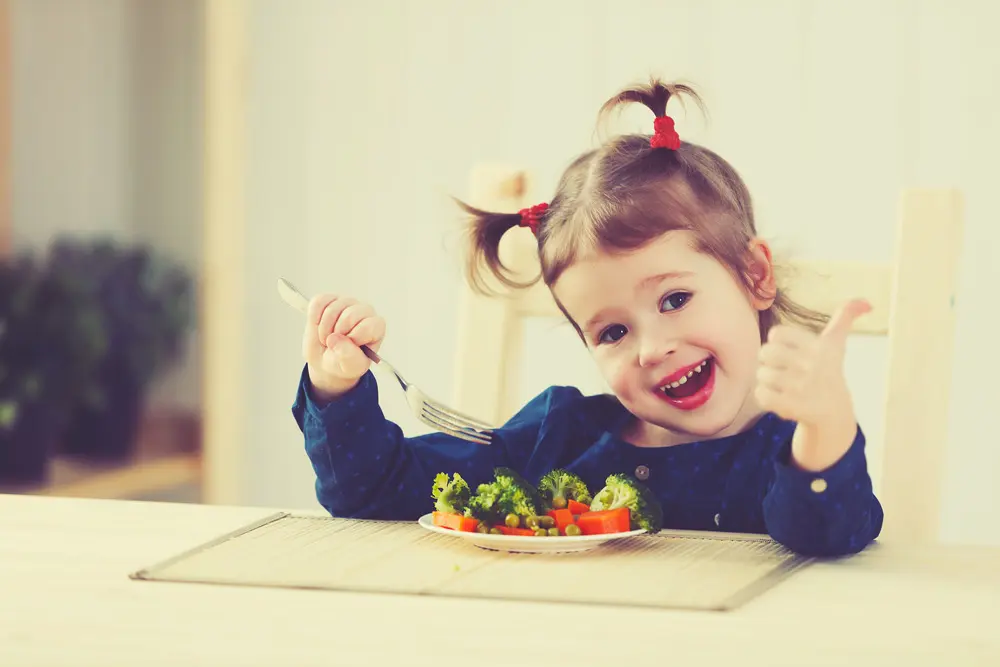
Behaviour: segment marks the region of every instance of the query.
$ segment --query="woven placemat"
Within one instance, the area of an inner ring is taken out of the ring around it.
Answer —
[[[715,610],[732,610],[771,587],[808,562],[764,536],[705,533],[690,534],[665,532],[613,541],[586,552],[554,554],[519,554],[483,550],[463,540],[427,531],[413,522],[361,521],[281,512],[130,575],[134,579],[162,581],[337,590],[609,605]]]

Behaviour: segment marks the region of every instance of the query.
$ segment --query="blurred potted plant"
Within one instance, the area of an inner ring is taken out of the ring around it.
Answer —
[[[0,483],[7,485],[30,485],[46,482],[52,452],[73,407],[86,397],[91,377],[104,355],[106,344],[100,314],[78,285],[57,280],[27,253],[0,263]]]
[[[50,248],[48,263],[50,271],[64,281],[76,283],[89,293],[101,314],[108,339],[107,353],[98,369],[86,400],[77,406],[61,444],[61,451],[76,456],[102,460],[119,460],[132,455],[139,423],[150,384],[178,358],[183,349],[183,343],[194,316],[192,280],[184,268],[142,245],[123,245],[107,239],[87,240],[57,239]]]

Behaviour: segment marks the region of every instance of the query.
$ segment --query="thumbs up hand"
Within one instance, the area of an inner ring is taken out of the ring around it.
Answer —
[[[755,396],[762,409],[773,412],[785,419],[798,422],[792,444],[792,462],[806,470],[823,470],[837,462],[850,447],[856,433],[856,420],[850,395],[843,372],[843,364],[847,337],[855,320],[870,310],[870,306],[865,300],[853,300],[842,306],[832,317],[823,331],[818,334],[799,328],[783,325],[773,327],[760,351]]]

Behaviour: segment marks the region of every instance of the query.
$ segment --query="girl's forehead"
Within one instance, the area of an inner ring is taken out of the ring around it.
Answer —
[[[679,280],[693,278],[710,270],[708,263],[715,261],[697,250],[691,236],[686,232],[671,232],[642,247],[628,252],[594,250],[581,256],[563,272],[553,287],[554,293],[567,308],[586,310],[599,301],[629,299],[672,279]]]
[[[661,272],[694,271],[706,258],[696,247],[694,236],[688,231],[671,231],[638,248],[624,251],[610,249],[594,248],[582,253],[572,265],[566,269],[566,273],[583,274],[598,272],[609,272],[623,277],[642,274],[650,270]]]

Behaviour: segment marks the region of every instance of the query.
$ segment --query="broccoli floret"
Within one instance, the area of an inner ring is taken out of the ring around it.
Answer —
[[[606,478],[606,484],[594,497],[589,509],[596,511],[625,507],[629,508],[631,529],[644,529],[650,533],[656,533],[662,528],[663,520],[662,506],[650,490],[633,477],[625,474],[613,474]]]
[[[494,483],[484,484],[478,485],[475,495],[474,493],[469,500],[468,505],[465,511],[466,516],[470,516],[487,523],[494,523],[500,516],[498,508],[498,500],[501,494],[501,489]]]
[[[435,478],[432,490],[432,496],[435,500],[435,510],[443,512],[463,514],[467,508],[471,495],[471,490],[467,482],[456,472],[450,481],[447,474],[442,472],[438,474]]]
[[[539,482],[538,489],[543,502],[548,507],[558,509],[565,508],[570,499],[588,505],[592,502],[592,496],[585,483],[579,476],[562,469],[555,469],[543,476]]]
[[[502,515],[513,513],[521,517],[536,516],[541,513],[543,503],[537,489],[514,470],[504,467],[499,467],[494,470],[496,480],[494,484],[500,489],[500,495],[497,502],[498,509]]]
[[[543,506],[537,490],[516,472],[508,468],[499,467],[494,470],[495,479],[491,482],[480,484],[469,500],[465,514],[488,524],[503,523],[508,514],[514,514],[520,517],[538,516]]]

